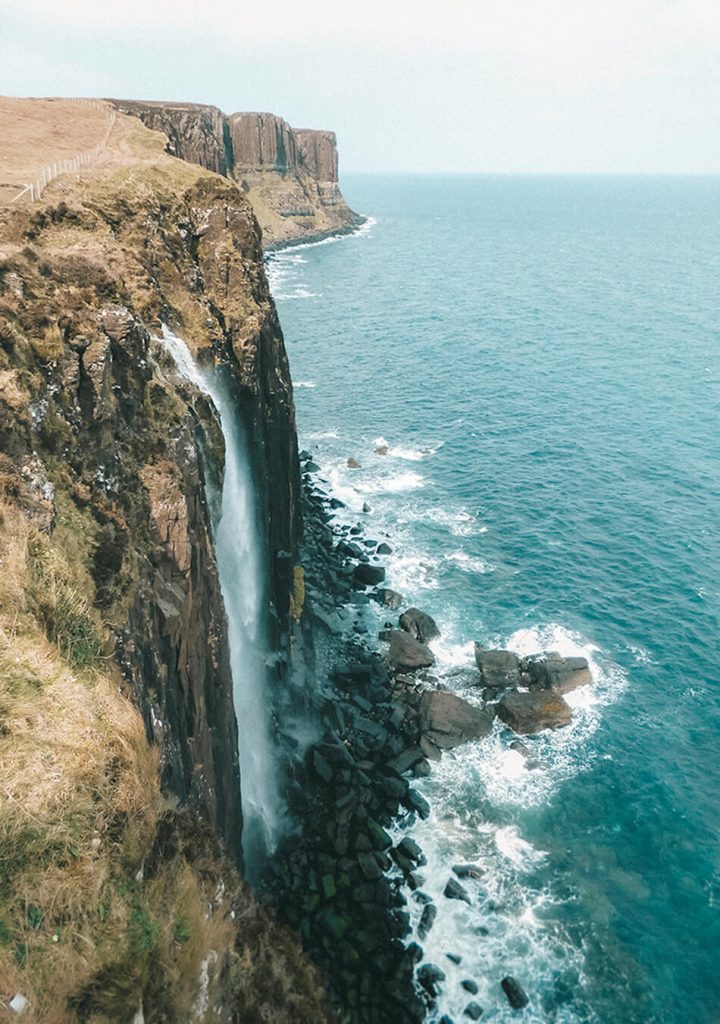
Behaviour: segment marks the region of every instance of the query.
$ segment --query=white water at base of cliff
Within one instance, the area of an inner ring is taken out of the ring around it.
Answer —
[[[267,589],[264,570],[265,560],[258,519],[256,491],[247,450],[245,431],[221,383],[213,372],[203,372],[197,366],[185,342],[163,325],[162,340],[181,374],[210,398],[218,411],[225,443],[225,461],[220,520],[215,531],[215,545],[218,570],[227,617],[234,705],[237,720],[243,823],[243,851],[247,875],[251,881],[278,840],[282,816],[275,755],[270,730],[270,710],[266,662],[267,650]]]

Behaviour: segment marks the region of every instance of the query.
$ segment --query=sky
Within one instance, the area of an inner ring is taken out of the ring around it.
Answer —
[[[623,173],[720,173],[720,0],[361,0],[122,0],[0,0],[0,94],[91,96],[206,102],[225,109],[273,111],[297,127],[336,130],[342,172]]]

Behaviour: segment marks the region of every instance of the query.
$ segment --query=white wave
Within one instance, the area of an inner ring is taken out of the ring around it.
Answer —
[[[432,507],[421,509],[414,509],[406,511],[406,521],[427,522],[446,527],[453,536],[462,537],[477,535],[487,532],[487,527],[480,525],[476,516],[464,508],[449,509]]]
[[[395,493],[414,490],[424,487],[425,482],[424,478],[419,474],[413,471],[409,471],[393,476],[375,479],[366,485],[367,492],[372,494],[385,493]]]
[[[438,568],[438,561],[430,557],[413,554],[396,554],[391,559],[388,566],[388,577],[392,586],[404,594],[408,594],[418,590],[435,590],[439,585],[437,578]]]
[[[547,857],[545,852],[537,850],[520,836],[517,828],[512,825],[498,829],[495,835],[495,844],[502,855],[519,867],[524,868],[530,868]]]
[[[314,389],[318,385],[313,381],[305,381],[299,380],[294,382],[294,389]]]
[[[334,430],[328,430],[326,431],[314,432],[306,434],[305,436],[308,441],[315,441],[315,442],[327,440],[334,440],[339,438],[339,433]]]
[[[475,558],[462,551],[456,551],[446,556],[447,561],[450,561],[466,572],[485,574],[490,573],[494,571],[494,567],[480,558]]]

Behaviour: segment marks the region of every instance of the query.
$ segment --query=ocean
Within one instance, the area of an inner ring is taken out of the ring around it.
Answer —
[[[437,1013],[459,1021],[471,1000],[483,1007],[483,1021],[631,1024],[716,1024],[720,1019],[720,687],[718,629],[720,611],[720,178],[362,176],[342,182],[349,204],[370,218],[357,235],[273,254],[267,266],[285,335],[295,387],[300,445],[311,450],[329,490],[346,502],[338,521],[363,523],[367,536],[388,542],[387,585],[436,618],[443,635],[434,645],[439,681],[473,702],[479,700],[472,641],[528,653],[544,650],[586,654],[594,671],[595,685],[571,695],[573,726],[527,739],[538,768],[509,748],[514,736],[498,723],[491,736],[448,752],[419,787],[432,805],[431,817],[410,830],[428,857],[423,886],[440,911],[424,946],[424,959],[445,971]],[[483,877],[465,882],[472,906],[442,897],[453,863],[479,864]],[[518,979],[531,999],[526,1011],[512,1012],[498,983],[507,973]],[[354,609],[359,629],[376,630],[389,615],[374,609]],[[414,927],[423,907],[408,893]],[[478,984],[476,996],[461,987],[464,979]]]

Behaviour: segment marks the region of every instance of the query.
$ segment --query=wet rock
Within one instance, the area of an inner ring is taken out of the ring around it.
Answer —
[[[464,1016],[468,1017],[471,1020],[475,1021],[479,1020],[483,1013],[483,1009],[477,1002],[471,1002],[466,1007],[464,1011]]]
[[[440,1019],[439,1024],[454,1024],[453,1020],[447,1015],[443,1015]]]
[[[526,744],[521,741],[515,740],[510,745],[510,749],[520,754],[525,759],[527,768],[531,769],[540,768],[540,763],[531,750]]]
[[[461,983],[461,987],[466,991],[471,994],[477,994],[479,987],[475,981],[471,979],[464,979]]]
[[[518,734],[533,734],[548,729],[555,729],[566,726],[570,723],[572,716],[571,709],[562,696],[547,690],[531,692],[511,692],[506,694],[497,705],[498,717]]]
[[[446,975],[440,968],[432,964],[424,964],[417,970],[417,979],[419,983],[430,995],[434,997],[438,994],[441,984],[445,979]]]
[[[332,497],[329,502],[330,508],[335,509],[340,509],[346,507],[345,503],[336,497]]]
[[[403,596],[396,591],[388,588],[383,588],[377,590],[372,596],[382,605],[390,609],[396,609],[402,606],[403,602]]]
[[[475,647],[475,660],[480,673],[482,685],[488,688],[498,690],[516,687],[520,685],[520,660],[517,655],[512,652],[500,649],[485,650],[476,642]]]
[[[453,953],[447,953],[446,956],[450,961],[457,965],[460,965],[462,961],[462,957],[460,955]]]
[[[368,503],[364,502],[362,508],[362,512],[367,514],[371,512],[372,511],[371,507]]]
[[[423,751],[418,747],[413,747],[407,749],[396,758],[392,763],[392,767],[398,774],[402,774],[409,770],[423,758]]]
[[[533,683],[562,695],[582,686],[589,685],[593,682],[587,659],[583,657],[569,657],[554,656],[541,659],[528,659],[524,666]]]
[[[392,630],[390,637],[390,648],[387,658],[388,665],[393,669],[408,670],[413,670],[432,666],[435,661],[434,655],[427,646],[412,638],[409,634],[402,630]]]
[[[382,876],[382,872],[375,856],[369,851],[364,853],[359,853],[357,859],[358,863],[363,874],[368,881],[378,881]]]
[[[440,632],[434,620],[431,616],[417,608],[411,607],[404,612],[400,617],[399,622],[401,628],[407,632],[415,639],[424,644],[428,643],[432,639],[440,636]]]
[[[449,878],[443,893],[446,898],[464,901],[469,905],[471,905],[471,900],[469,894],[461,884],[455,878]]]
[[[435,921],[437,914],[437,907],[433,904],[427,904],[423,910],[418,927],[418,935],[423,941],[427,937]]]
[[[397,846],[401,853],[416,865],[422,865],[426,864],[426,859],[419,844],[410,837],[406,835]]]
[[[314,750],[312,755],[313,759],[313,765],[317,773],[326,783],[330,783],[333,777],[333,771],[332,767],[325,757],[318,750]]]
[[[494,715],[486,709],[477,708],[449,691],[437,690],[423,693],[420,703],[420,719],[422,732],[431,742],[442,749],[450,749],[467,741],[487,736],[491,732]]]
[[[300,462],[303,463],[310,461],[313,458],[310,452],[306,450],[301,450],[298,457]]]
[[[393,549],[390,545],[385,542],[382,542],[377,546],[376,553],[380,555],[388,555],[392,554]]]
[[[428,818],[430,813],[430,807],[426,799],[419,794],[416,790],[410,789],[407,794],[403,802],[411,810],[418,814],[424,820]]]
[[[347,460],[347,467],[351,469],[361,469],[361,463],[353,457],[349,457]]]
[[[423,735],[419,742],[420,748],[425,757],[429,760],[437,761],[441,759],[442,752],[439,746],[425,735]]]
[[[528,1005],[529,1000],[521,985],[512,976],[507,976],[501,980],[501,985],[510,1004],[514,1009],[522,1009]]]
[[[304,469],[310,473],[315,472],[319,472],[320,468],[318,464],[317,464],[311,459],[306,462]]]
[[[453,872],[459,879],[478,879],[482,878],[484,874],[484,870],[477,865],[473,864],[457,864],[452,867]]]
[[[385,577],[385,567],[374,565],[362,562],[354,567],[354,577],[356,582],[363,586],[373,586],[383,581]]]
[[[388,445],[378,445],[374,450],[375,455],[383,456],[387,455],[388,451]]]

